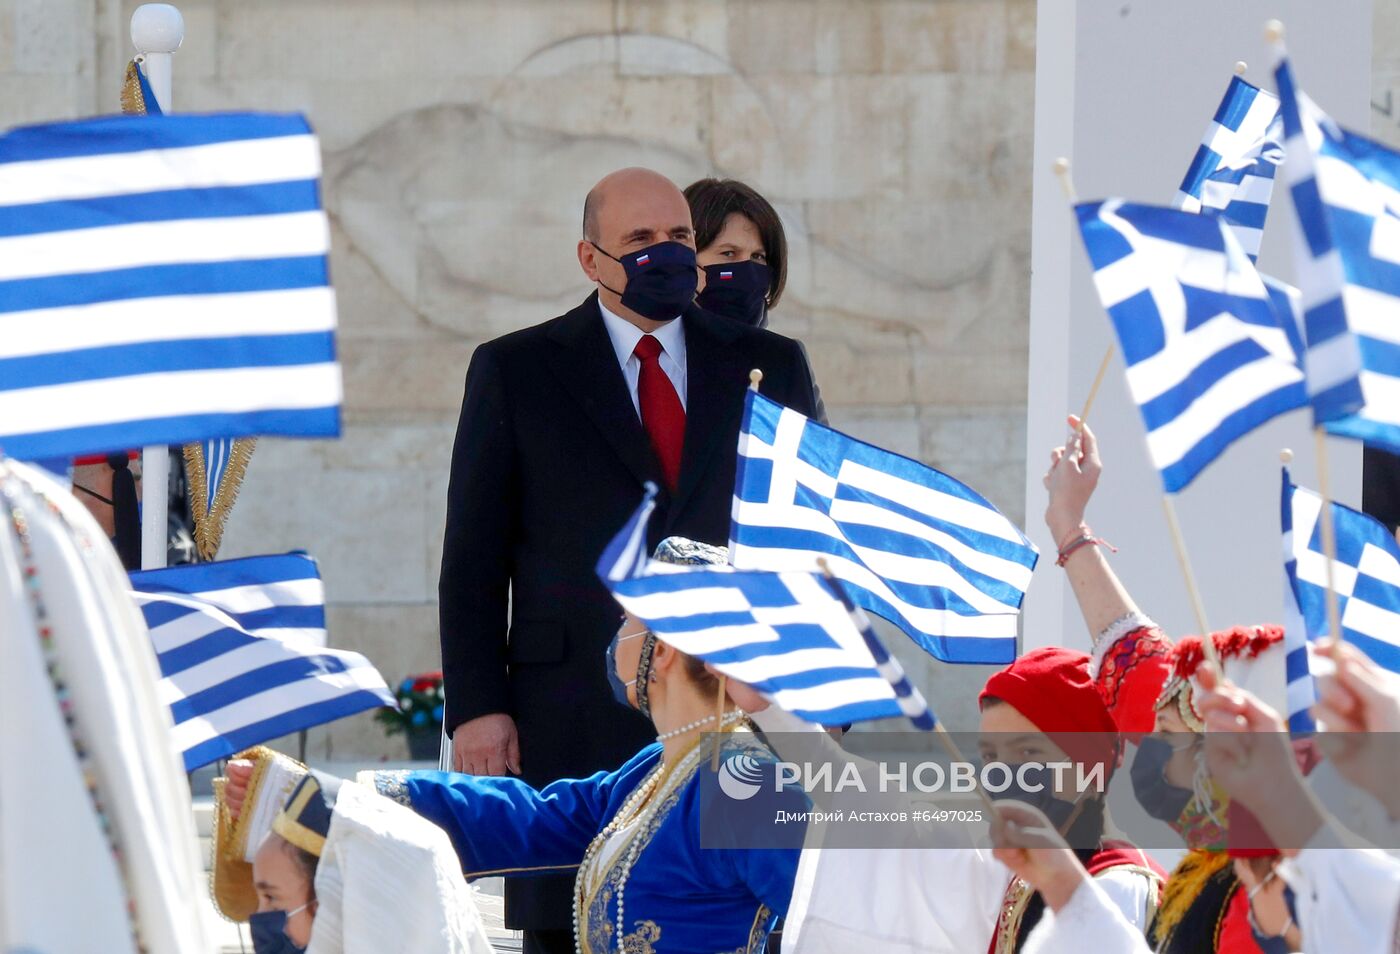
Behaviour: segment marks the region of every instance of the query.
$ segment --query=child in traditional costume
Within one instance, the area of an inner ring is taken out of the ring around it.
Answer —
[[[973,841],[966,826],[951,823],[911,830],[906,848],[832,848],[813,843],[804,852],[784,937],[785,951],[806,954],[872,949],[903,954],[980,951],[1019,952],[1045,909],[1041,896]],[[1074,776],[1102,778],[1104,791],[1118,761],[1120,733],[1092,678],[1088,654],[1058,647],[1031,651],[990,678],[981,693],[983,758],[1016,768],[1027,762],[1075,764]],[[1047,815],[1059,831],[1077,845],[1079,857],[1126,920],[1144,930],[1156,907],[1165,873],[1142,850],[1111,834],[1102,792],[1091,786],[1083,793],[1057,792],[1047,777],[1043,784],[1014,785],[997,797],[1029,802]],[[848,758],[813,727],[774,706],[754,707],[753,720],[790,760],[785,740],[828,748],[831,760]]]
[[[1070,417],[1075,433],[1068,446],[1054,449],[1045,482],[1051,498],[1045,519],[1060,549],[1058,563],[1065,571],[1090,632],[1094,651],[1094,673],[1100,691],[1131,741],[1140,743],[1130,770],[1136,796],[1148,814],[1170,825],[1190,849],[1171,876],[1149,935],[1162,952],[1215,951],[1237,954],[1259,954],[1248,921],[1248,906],[1228,852],[1228,802],[1210,781],[1201,746],[1201,720],[1192,703],[1194,677],[1204,659],[1200,636],[1187,637],[1175,646],[1137,606],[1100,549],[1105,546],[1083,519],[1103,467],[1092,430]],[[1282,689],[1286,684],[1281,630],[1274,625],[1212,633],[1213,644],[1231,674],[1255,686]]]
[[[468,878],[575,872],[575,936],[579,951],[684,954],[761,951],[776,917],[787,912],[802,834],[795,831],[792,847],[741,847],[700,842],[708,800],[702,797],[701,774],[709,772],[715,732],[723,737],[722,757],[747,756],[760,771],[776,761],[746,724],[743,712],[728,702],[718,711],[719,684],[700,662],[667,645],[629,616],[605,656],[617,701],[636,708],[654,721],[658,739],[616,770],[581,779],[557,781],[538,790],[517,779],[436,772],[378,772],[371,777],[378,790],[438,824],[450,834]],[[726,563],[725,551],[673,538],[662,542],[655,559],[680,564]],[[764,807],[767,823],[779,809],[806,810],[806,797],[795,791]]]
[[[431,951],[446,954],[490,954],[492,949],[447,836],[435,826],[364,786],[305,769],[299,763],[261,747],[231,759],[228,778],[216,780],[216,825],[214,841],[213,894],[217,907],[232,920],[249,922],[255,954],[376,954],[387,951]]]

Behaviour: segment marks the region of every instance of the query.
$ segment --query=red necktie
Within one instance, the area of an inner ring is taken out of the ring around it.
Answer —
[[[638,341],[633,353],[641,362],[638,386],[638,401],[643,425],[653,450],[661,466],[663,477],[669,490],[675,492],[680,474],[685,425],[685,412],[672,382],[658,362],[663,346],[654,336],[647,334]]]

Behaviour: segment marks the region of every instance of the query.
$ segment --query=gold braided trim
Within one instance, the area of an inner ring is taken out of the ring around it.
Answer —
[[[223,916],[234,921],[246,921],[257,908],[257,897],[253,885],[251,864],[245,861],[252,824],[253,807],[260,795],[271,765],[277,762],[306,771],[304,765],[265,746],[259,745],[234,755],[230,760],[248,760],[253,762],[253,771],[248,784],[242,811],[236,821],[232,820],[225,798],[226,779],[221,778],[214,781],[214,834],[212,841],[211,891],[216,907]]]
[[[318,858],[323,854],[325,846],[325,836],[305,826],[298,820],[312,797],[320,793],[320,787],[304,784],[294,798],[272,821],[272,831],[296,847]]]
[[[133,59],[126,67],[124,82],[120,94],[120,101],[121,113],[129,115],[144,115],[148,112],[139,80],[139,66],[137,60]]]
[[[993,951],[997,954],[1011,954],[1015,949],[1016,937],[1026,910],[1035,891],[1027,882],[1017,877],[1012,879],[1005,891],[997,922]]]
[[[214,559],[221,544],[224,527],[238,496],[251,457],[256,445],[256,438],[242,438],[233,440],[222,481],[215,489],[213,506],[207,509],[205,503],[208,499],[208,473],[201,442],[184,445],[183,453],[187,469],[190,508],[194,521],[194,540],[201,559],[206,561]]]
[[[1173,934],[1185,915],[1204,889],[1209,880],[1221,870],[1232,863],[1227,852],[1192,849],[1182,859],[1171,873],[1166,883],[1155,921],[1152,925],[1152,931],[1160,943]]]
[[[235,855],[228,847],[232,840],[231,823],[224,800],[225,778],[215,778],[213,782],[214,803],[213,836],[210,840],[209,877],[209,891],[216,910],[224,919],[231,921],[245,921],[258,908],[258,899],[254,888],[251,864],[244,861],[241,853]]]

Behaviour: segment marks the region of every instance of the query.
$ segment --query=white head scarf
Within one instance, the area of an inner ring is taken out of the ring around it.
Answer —
[[[127,898],[134,904],[134,920],[149,954],[203,954],[217,949],[200,911],[205,890],[187,780],[172,740],[171,718],[157,691],[158,670],[144,622],[128,594],[128,580],[110,544],[88,511],[55,481],[34,468],[0,458],[0,767],[0,950],[134,952]],[[87,754],[81,765],[47,665],[53,662]],[[118,866],[82,772],[85,768],[126,864]]]
[[[348,782],[340,786],[315,881],[317,907],[308,954],[379,954],[386,951],[432,951],[447,954],[491,954],[492,948],[447,833],[409,809],[364,786]]]

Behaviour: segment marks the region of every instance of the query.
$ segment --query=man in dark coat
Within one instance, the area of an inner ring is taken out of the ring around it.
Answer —
[[[593,572],[600,553],[640,501],[647,480],[660,487],[651,545],[672,534],[719,545],[727,543],[743,399],[751,368],[763,370],[763,393],[806,414],[814,412],[814,384],[804,354],[796,341],[706,313],[692,305],[697,281],[691,213],[678,187],[649,169],[625,169],[603,178],[586,199],[578,262],[598,290],[568,314],[480,345],[472,357],[453,454],[440,591],[440,629],[454,770],[477,774],[518,774],[534,786],[615,767],[653,739],[648,722],[614,702],[605,674],[604,652],[619,624],[620,612]],[[572,871],[563,876],[516,879],[507,887],[507,924],[526,931],[524,951],[571,951]]]

